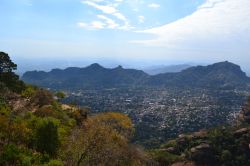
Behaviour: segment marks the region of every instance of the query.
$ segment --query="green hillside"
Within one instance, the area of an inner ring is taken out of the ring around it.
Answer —
[[[123,114],[111,112],[105,113],[91,114],[91,110],[87,107],[80,108],[75,105],[69,105],[61,104],[60,101],[65,95],[61,92],[53,92],[37,87],[23,83],[14,72],[17,66],[9,57],[6,53],[1,52],[0,55],[0,158],[0,165],[19,165],[23,166],[40,165],[53,166],[70,165],[74,166],[76,165],[131,166],[141,166],[146,165],[165,166],[169,165],[178,166],[199,166],[203,165],[212,166],[222,165],[229,166],[245,166],[250,165],[250,98],[243,107],[238,119],[240,119],[231,126],[220,126],[216,128],[208,130],[205,129],[198,132],[179,135],[176,139],[168,140],[158,148],[145,150],[141,147],[131,144],[131,140],[134,134],[134,127],[129,117]]]

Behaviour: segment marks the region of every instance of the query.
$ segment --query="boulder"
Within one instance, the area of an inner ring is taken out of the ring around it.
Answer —
[[[166,149],[167,152],[175,154],[176,152],[177,154],[177,152],[176,148],[172,147],[170,147]]]
[[[191,148],[190,152],[191,150],[191,159],[197,163],[199,165],[201,165],[205,163],[207,164],[208,163],[213,163],[214,159],[214,155],[212,149],[210,145],[206,143],[203,143],[199,145],[192,148]]]
[[[191,148],[191,153],[195,154],[196,153],[203,152],[207,151],[211,149],[209,144],[204,143],[202,144],[201,144],[195,147]]]
[[[235,131],[234,134],[235,137],[241,137],[243,135],[248,133],[249,131],[249,129],[247,128],[242,128],[240,129]]]

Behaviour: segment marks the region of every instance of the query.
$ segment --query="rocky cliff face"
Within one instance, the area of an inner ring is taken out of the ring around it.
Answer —
[[[250,163],[249,159],[250,155],[250,126],[246,127],[229,127],[222,127],[208,130],[204,130],[190,134],[185,134],[179,135],[179,137],[173,140],[168,141],[167,143],[162,145],[159,149],[155,149],[152,153],[156,161],[163,165],[167,163],[167,165],[178,166],[192,166],[211,165],[215,166],[226,165],[249,165]]]

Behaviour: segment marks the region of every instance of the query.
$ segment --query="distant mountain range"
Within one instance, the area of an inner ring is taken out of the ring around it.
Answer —
[[[201,87],[210,87],[217,88],[215,87],[223,88],[227,88],[244,87],[250,83],[250,78],[246,76],[246,73],[241,70],[240,66],[237,65],[226,61],[225,62],[221,62],[206,66],[201,66],[191,67],[182,71],[183,72],[175,73],[168,73],[151,76],[148,83],[150,85],[157,85],[162,86],[160,85],[177,86],[181,86],[194,87],[192,86]]]
[[[120,66],[112,69],[102,67],[102,66],[96,63],[84,68],[71,67],[64,70],[58,69],[54,69],[49,72],[39,71],[33,71],[25,73],[22,78],[25,82],[45,87],[58,89],[63,88],[100,88],[107,87],[128,86],[135,85],[141,81],[148,78],[148,74],[144,73],[143,71],[132,69],[124,69]]]
[[[227,62],[221,62],[206,66],[201,66],[191,67],[184,70],[180,72],[174,73],[169,73],[159,74],[151,76],[143,71],[134,69],[125,69],[120,66],[111,69],[109,68],[105,68],[100,65],[96,63],[84,68],[79,68],[73,67],[67,68],[63,70],[59,69],[54,69],[49,72],[39,71],[31,71],[24,74],[22,78],[25,82],[33,84],[44,87],[56,89],[81,88],[107,88],[120,87],[143,86],[151,86],[164,87],[164,86],[193,87],[227,88],[245,87],[250,84],[250,78],[241,70],[240,66],[234,64],[226,61]]]
[[[143,71],[144,71],[150,75],[154,75],[166,73],[173,73],[180,72],[185,69],[192,67],[191,65],[187,64],[179,64],[181,65],[177,65],[163,66],[165,65],[160,66],[156,66],[143,69]]]

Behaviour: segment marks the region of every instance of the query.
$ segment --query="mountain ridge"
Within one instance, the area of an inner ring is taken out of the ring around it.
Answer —
[[[113,68],[105,68],[97,63],[93,64],[83,68],[74,67],[70,67],[65,69],[53,69],[49,72],[37,71],[33,71],[27,72],[22,76],[23,80],[29,83],[38,85],[46,87],[50,87],[54,88],[58,86],[61,87],[67,87],[69,83],[73,83],[70,85],[73,87],[79,87],[86,88],[94,86],[97,87],[107,87],[124,86],[128,85],[130,86],[134,84],[143,77],[145,78],[149,76],[141,70],[129,69],[124,69],[120,66]]]
[[[76,88],[98,88],[132,86],[177,86],[190,87],[194,86],[199,87],[213,87],[234,88],[238,86],[243,87],[247,86],[250,82],[250,78],[241,70],[240,66],[230,62],[229,61],[215,63],[207,66],[196,66],[188,68],[180,72],[174,73],[166,73],[154,75],[152,76],[148,74],[141,70],[131,69],[125,69],[121,66],[113,68],[106,68],[97,63],[95,63],[83,68],[74,67],[70,67],[65,69],[53,69],[49,72],[37,71],[30,71],[25,73],[22,78],[25,82],[49,88],[65,88],[69,87]]]
[[[150,81],[149,79],[149,84],[154,85],[163,85],[161,84],[169,85],[184,86],[189,85],[187,86],[209,87],[215,87],[246,86],[243,84],[247,84],[250,82],[250,78],[248,77],[247,77],[246,73],[241,70],[240,66],[237,65],[227,61],[223,62],[221,62],[215,63],[211,65],[205,66],[199,66],[191,67],[182,71],[183,72],[175,73],[168,73],[156,75],[151,77]]]

